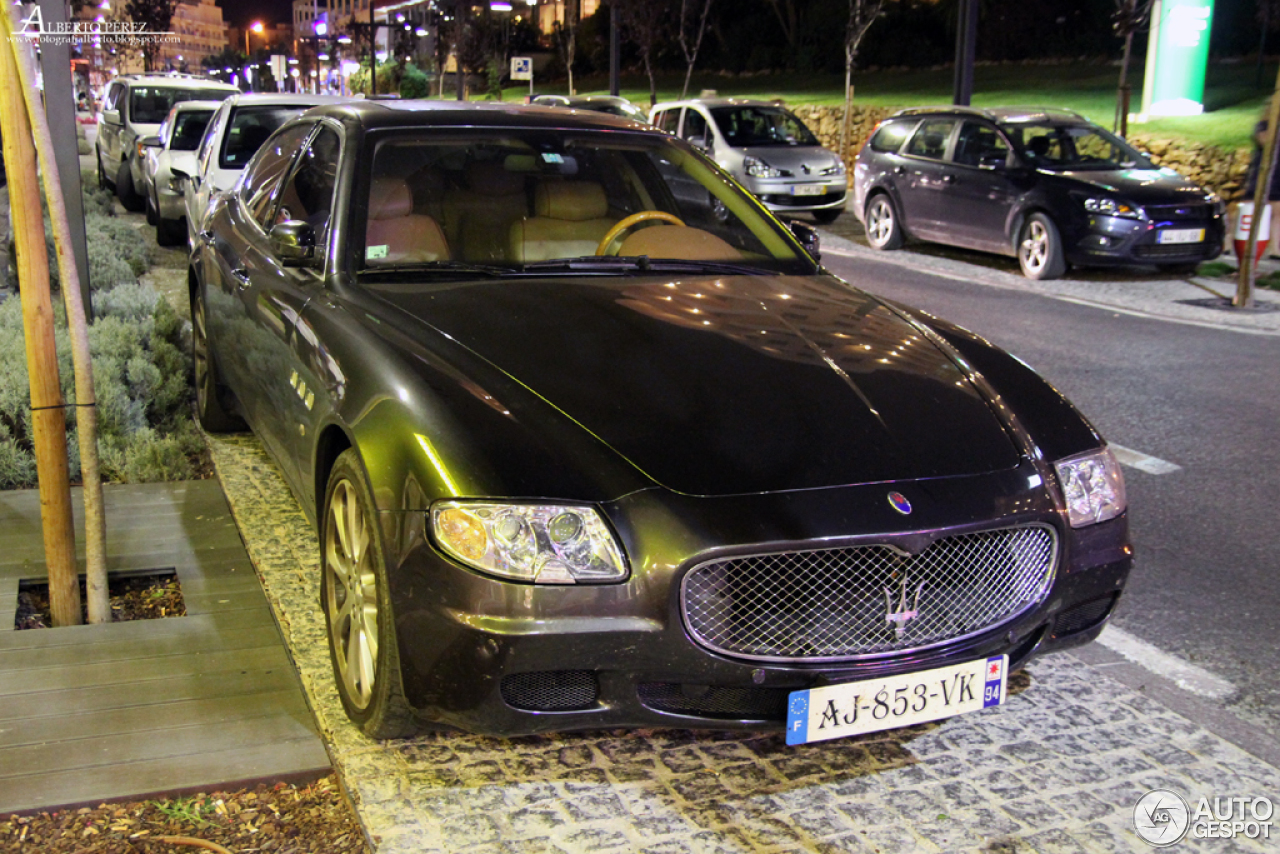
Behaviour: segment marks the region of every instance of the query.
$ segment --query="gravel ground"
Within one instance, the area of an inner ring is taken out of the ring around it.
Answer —
[[[282,783],[229,793],[215,792],[176,799],[132,802],[22,816],[13,815],[0,822],[0,851],[48,854],[173,854],[184,851],[270,852],[274,854],[370,854],[365,839],[332,774],[303,788]]]

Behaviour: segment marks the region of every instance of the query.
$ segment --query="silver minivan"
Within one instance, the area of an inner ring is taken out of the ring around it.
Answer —
[[[844,209],[847,189],[846,167],[838,155],[824,147],[801,120],[779,103],[729,98],[701,98],[655,104],[650,113],[650,122],[704,151],[775,213],[811,213],[819,223],[832,223]]]

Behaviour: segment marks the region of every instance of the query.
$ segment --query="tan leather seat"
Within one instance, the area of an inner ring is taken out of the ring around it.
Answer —
[[[504,161],[471,161],[465,168],[465,187],[447,190],[443,205],[444,225],[458,259],[478,263],[501,262],[507,260],[510,224],[528,214],[528,200],[526,196],[524,173],[506,170]]]
[[[405,180],[397,178],[374,179],[370,197],[369,219],[366,232],[365,260],[367,266],[425,262],[450,259],[449,247],[443,231],[437,221],[429,216],[413,213],[412,194]]]
[[[656,258],[716,261],[733,261],[742,259],[741,252],[716,235],[698,228],[669,225],[653,225],[646,227],[641,227],[623,240],[617,254],[626,257],[643,255]]]
[[[534,194],[534,215],[514,222],[510,228],[510,255],[512,261],[523,262],[593,255],[600,241],[616,221],[608,216],[608,203],[603,187],[598,183],[583,181],[554,181],[537,184]]]

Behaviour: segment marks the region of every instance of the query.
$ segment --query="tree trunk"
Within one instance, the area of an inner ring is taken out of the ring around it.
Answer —
[[[32,412],[31,417],[39,484],[42,523],[51,610],[55,626],[77,625],[82,621],[67,456],[65,410],[59,382],[52,306],[49,288],[49,270],[31,130],[15,55],[23,46],[13,35],[12,21],[6,13],[1,26],[6,45],[0,45],[0,120],[11,204],[10,212],[21,295]]]

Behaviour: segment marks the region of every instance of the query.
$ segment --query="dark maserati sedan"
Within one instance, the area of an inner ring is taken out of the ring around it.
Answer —
[[[1037,108],[972,108],[947,106],[906,109],[883,121],[859,152],[854,171],[853,208],[866,227],[868,241],[876,249],[897,249],[909,237],[1017,257],[1024,275],[1037,280],[1060,277],[1072,264],[1084,266],[1151,265],[1181,272],[1220,255],[1224,244],[1224,208],[1220,198],[1170,169],[1157,167],[1125,141],[1070,111]]]
[[[204,218],[190,271],[198,413],[210,430],[255,429],[318,528],[322,598],[336,683],[349,716],[373,737],[401,736],[426,725],[505,735],[604,727],[654,726],[783,729],[796,744],[942,718],[1002,703],[1008,674],[1035,656],[1092,640],[1113,610],[1132,564],[1123,481],[1115,459],[1087,420],[1027,366],[959,327],[870,295],[822,270],[808,226],[785,227],[696,149],[627,119],[543,108],[401,102],[323,106],[286,123],[260,150],[233,191],[217,197]]]

